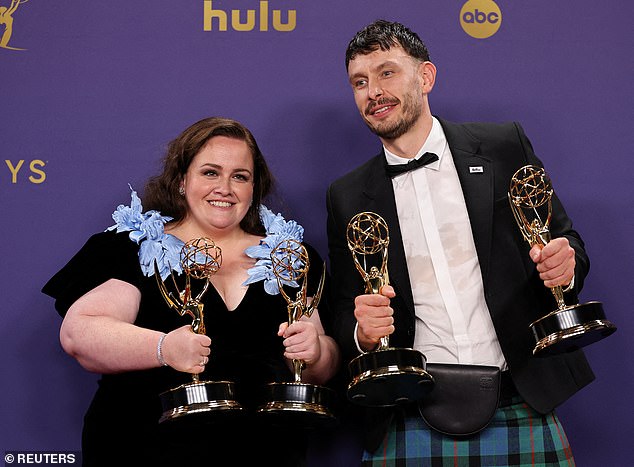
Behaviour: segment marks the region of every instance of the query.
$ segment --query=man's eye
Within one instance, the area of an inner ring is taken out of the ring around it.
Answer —
[[[356,88],[360,88],[364,87],[367,83],[367,81],[365,80],[358,80],[354,82],[354,87]]]

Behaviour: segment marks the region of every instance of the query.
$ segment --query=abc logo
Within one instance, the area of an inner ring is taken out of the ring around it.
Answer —
[[[502,16],[501,11],[497,4],[492,0],[468,0],[461,9],[460,16],[460,23],[464,31],[469,35],[475,38],[480,39],[488,38],[497,32],[502,22]]]

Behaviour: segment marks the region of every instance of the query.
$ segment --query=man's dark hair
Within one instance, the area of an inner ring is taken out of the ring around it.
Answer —
[[[349,63],[358,55],[366,55],[376,50],[380,49],[384,51],[389,50],[392,46],[396,46],[400,45],[411,57],[423,61],[430,61],[428,50],[418,35],[400,23],[396,22],[391,22],[381,19],[375,21],[358,32],[349,43],[346,52],[346,69],[348,69]]]

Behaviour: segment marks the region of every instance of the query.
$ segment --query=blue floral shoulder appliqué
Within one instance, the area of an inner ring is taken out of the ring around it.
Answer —
[[[162,216],[158,211],[152,210],[143,213],[142,202],[130,185],[131,193],[131,206],[119,205],[112,215],[115,225],[108,227],[107,231],[116,230],[117,233],[130,231],[129,238],[139,245],[139,261],[143,273],[149,277],[155,274],[154,267],[154,259],[156,261],[163,281],[173,270],[179,274],[183,271],[180,262],[180,253],[184,244],[181,240],[164,232],[164,225],[173,219],[168,216]]]
[[[248,285],[263,280],[265,290],[269,295],[274,295],[280,292],[276,276],[273,272],[271,257],[271,253],[283,240],[295,240],[299,242],[303,241],[304,228],[295,221],[286,221],[281,214],[274,214],[265,205],[260,205],[259,214],[266,231],[266,237],[262,239],[258,245],[247,248],[245,252],[248,256],[257,260],[255,266],[248,270],[249,277],[242,285]],[[283,284],[298,287],[297,282],[282,280]]]
[[[172,271],[182,274],[182,267],[180,261],[181,248],[185,245],[180,239],[164,232],[164,225],[173,219],[168,216],[163,216],[157,211],[151,210],[144,213],[141,201],[136,192],[131,188],[131,206],[119,205],[112,215],[115,224],[105,230],[119,232],[129,232],[129,238],[139,245],[139,262],[143,273],[149,277],[154,275],[154,261],[156,260],[162,280],[166,279]],[[260,205],[259,213],[267,234],[258,245],[247,248],[244,253],[257,260],[255,266],[248,270],[249,277],[243,284],[248,285],[263,280],[265,291],[269,294],[274,295],[280,293],[278,283],[272,267],[271,253],[275,247],[285,240],[295,240],[302,243],[304,231],[303,227],[292,220],[286,221],[281,214],[275,214],[264,205]],[[298,287],[296,281],[282,280],[282,284]]]

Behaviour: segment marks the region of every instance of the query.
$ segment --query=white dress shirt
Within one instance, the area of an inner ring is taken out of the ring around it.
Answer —
[[[416,325],[414,348],[422,352],[429,362],[476,364],[498,366],[503,370],[507,368],[485,300],[481,273],[463,193],[446,137],[438,120],[434,118],[431,133],[418,152],[416,158],[427,152],[437,153],[439,160],[421,168],[397,176],[392,179],[398,215],[415,307]],[[384,148],[389,165],[407,163],[408,159],[398,157]]]

